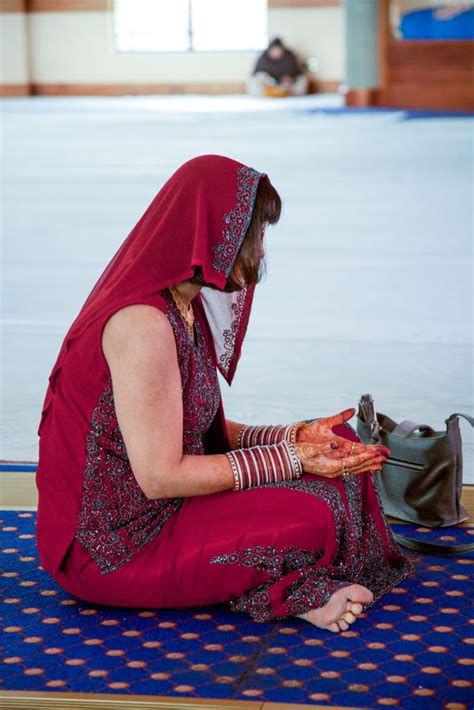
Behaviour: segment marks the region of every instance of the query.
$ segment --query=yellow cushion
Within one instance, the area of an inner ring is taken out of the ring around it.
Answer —
[[[265,85],[263,88],[263,95],[271,97],[289,97],[289,91],[281,88],[277,86],[273,86]]]

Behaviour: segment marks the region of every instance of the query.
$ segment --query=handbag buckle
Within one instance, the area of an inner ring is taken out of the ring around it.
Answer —
[[[378,421],[373,398],[371,394],[366,394],[361,396],[359,403],[360,408],[366,420],[370,427],[371,437],[371,441],[379,442],[381,438],[380,435],[380,425]]]
[[[381,439],[380,434],[380,430],[381,428],[379,423],[377,419],[376,419],[370,423],[371,439],[372,441],[379,442]]]

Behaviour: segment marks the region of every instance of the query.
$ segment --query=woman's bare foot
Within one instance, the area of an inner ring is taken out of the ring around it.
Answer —
[[[297,616],[306,620],[318,627],[324,629],[337,633],[348,629],[350,624],[354,623],[363,610],[363,605],[370,604],[373,600],[373,595],[370,590],[360,585],[355,584],[343,587],[333,593],[327,603],[322,607],[310,611]]]

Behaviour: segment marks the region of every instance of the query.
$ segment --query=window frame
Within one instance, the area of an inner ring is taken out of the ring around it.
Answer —
[[[115,19],[116,4],[121,0],[112,0],[112,21],[111,25],[112,39],[112,45],[114,54],[127,55],[148,55],[152,56],[159,55],[174,55],[182,57],[188,55],[224,54],[243,55],[253,55],[263,52],[267,48],[269,40],[268,23],[267,21],[266,36],[263,46],[256,48],[230,49],[195,49],[191,42],[186,49],[122,49],[117,47],[117,35]],[[193,34],[188,30],[192,25],[191,8],[193,0],[188,0],[189,15],[187,36],[189,41]],[[266,0],[267,8],[266,10],[268,19],[268,0]]]

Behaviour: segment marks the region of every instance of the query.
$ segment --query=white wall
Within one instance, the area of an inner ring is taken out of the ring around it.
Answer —
[[[269,36],[281,36],[289,46],[301,53],[306,57],[315,57],[319,62],[318,76],[324,80],[342,80],[343,75],[344,57],[343,12],[341,7],[332,7],[328,8],[302,8],[294,9],[288,8],[274,9],[269,12]]]
[[[223,83],[244,82],[252,69],[258,52],[174,53],[117,53],[113,45],[113,18],[111,12],[35,12],[25,15],[18,13],[3,14],[5,67],[1,82],[27,83],[27,73],[25,35],[25,22],[27,22],[30,37],[31,71],[30,81],[36,84],[112,84]],[[341,80],[343,73],[343,36],[341,8],[297,8],[293,9],[273,9],[269,11],[269,36],[282,36],[290,47],[309,57],[316,57],[319,61],[319,78],[326,80]]]
[[[0,13],[0,84],[28,84],[28,74],[27,47],[27,36],[26,13]]]
[[[34,13],[30,15],[32,46],[33,81],[39,83],[150,83],[214,81],[218,82],[241,81],[247,75],[254,60],[254,52],[230,53],[119,53],[114,50],[112,14],[104,12],[60,12],[54,13]]]

